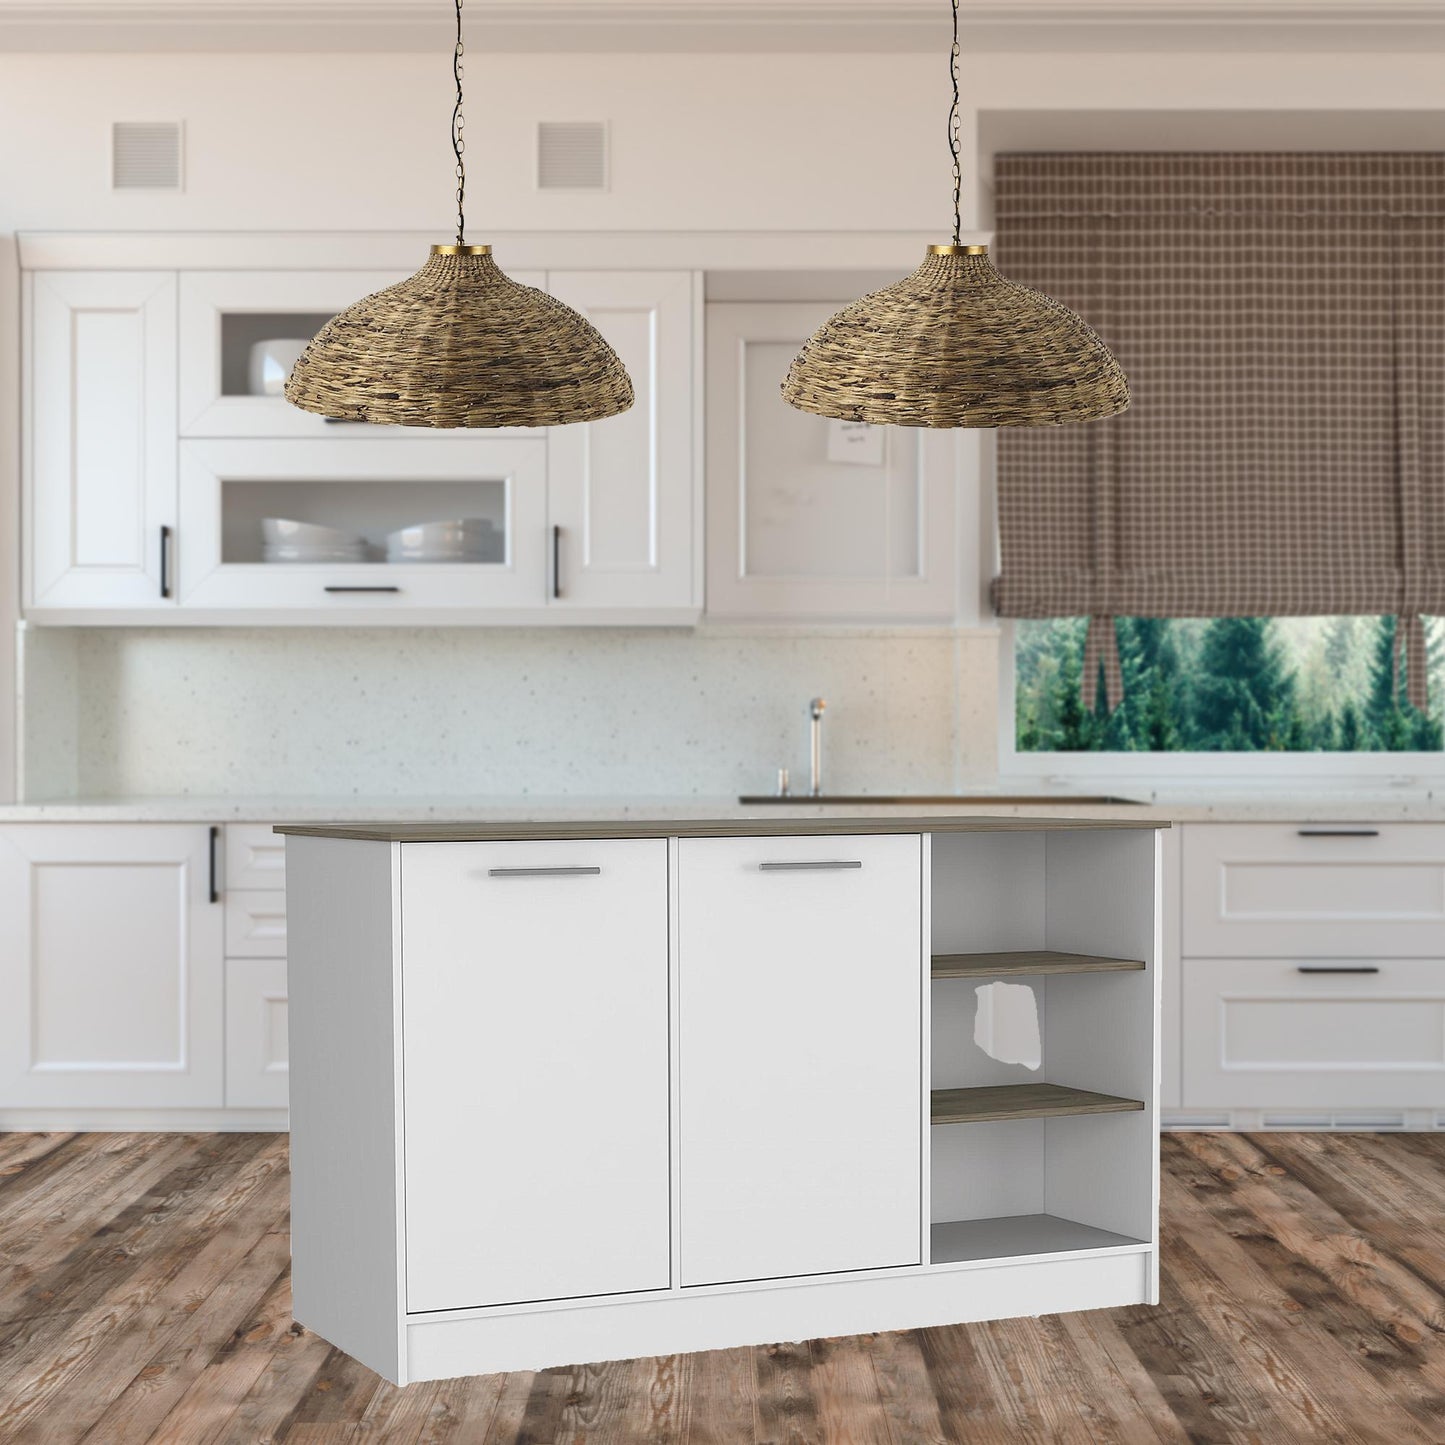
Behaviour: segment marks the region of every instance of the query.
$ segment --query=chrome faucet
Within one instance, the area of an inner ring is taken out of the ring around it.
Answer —
[[[822,697],[816,697],[810,700],[809,711],[811,730],[811,758],[810,795],[815,798],[821,796],[822,788],[822,719],[827,703]]]

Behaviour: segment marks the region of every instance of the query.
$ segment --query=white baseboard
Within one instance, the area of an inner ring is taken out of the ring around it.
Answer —
[[[1161,1131],[1170,1132],[1437,1132],[1445,1129],[1445,1110],[1410,1108],[1365,1110],[1254,1108],[1177,1110],[1161,1110]]]
[[[0,1109],[0,1132],[138,1132],[287,1132],[288,1112],[283,1109],[90,1109]]]

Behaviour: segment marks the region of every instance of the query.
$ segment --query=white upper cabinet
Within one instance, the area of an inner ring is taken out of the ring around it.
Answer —
[[[468,433],[463,439],[414,432],[363,446],[340,440],[188,440],[181,442],[180,585],[183,612],[291,615],[380,622],[392,614],[415,620],[419,610],[463,620],[493,609],[544,608],[549,560],[546,441],[538,434]],[[474,561],[389,561],[388,536],[413,524],[467,518],[490,524]],[[270,517],[330,528],[359,543],[355,560],[266,562],[263,523]]]
[[[176,520],[176,278],[172,273],[114,272],[39,273],[29,279],[29,364],[26,393],[27,604],[32,608],[111,608],[168,610],[173,607],[172,534]]]
[[[28,273],[28,617],[51,623],[387,622],[677,625],[694,621],[702,609],[701,482],[697,424],[701,277],[690,271],[509,272],[513,279],[550,291],[588,316],[619,352],[636,384],[637,404],[623,416],[569,427],[439,430],[331,422],[291,407],[279,392],[292,359],[329,317],[361,297],[403,278],[401,271],[245,271],[118,272],[40,271]],[[404,527],[463,520],[487,533],[465,562],[388,558],[387,537]],[[338,529],[359,557],[320,562],[267,560],[263,524],[268,517]]]
[[[699,609],[701,602],[701,580],[694,539],[697,529],[698,463],[695,451],[695,343],[700,295],[699,279],[691,272],[553,272],[548,288],[560,300],[587,316],[616,350],[632,377],[637,399],[629,413],[600,422],[552,429],[550,436],[550,519],[556,531],[553,601],[560,609],[619,608]]]
[[[189,437],[293,437],[361,439],[414,434],[407,428],[332,422],[289,405],[281,395],[267,389],[266,354],[284,358],[309,339],[338,312],[369,294],[406,279],[408,272],[332,271],[185,272],[180,277],[179,350],[182,361],[179,385],[180,434]],[[514,279],[541,287],[545,279],[541,273],[519,273]],[[284,378],[278,360],[272,360],[269,375],[272,388]]]
[[[825,303],[718,303],[707,307],[707,610],[711,615],[830,620],[953,620],[958,597],[958,544],[955,530],[957,454],[953,433],[910,428],[877,428],[814,417],[786,405],[779,392],[789,364],[808,337],[837,308]]]

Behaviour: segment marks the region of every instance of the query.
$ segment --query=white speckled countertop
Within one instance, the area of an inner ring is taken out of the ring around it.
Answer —
[[[554,797],[218,796],[63,798],[0,806],[0,823],[67,822],[335,823],[536,820],[802,818],[990,815],[994,816],[1121,817],[1178,822],[1362,821],[1445,822],[1445,789],[1305,789],[1291,791],[1153,793],[1147,805],[1111,805],[1053,801],[1046,794],[1027,804],[989,802],[987,788],[970,792],[968,802],[819,805],[800,800],[783,805],[743,806],[730,797],[558,798]],[[998,793],[1017,795],[1019,789],[998,788]]]

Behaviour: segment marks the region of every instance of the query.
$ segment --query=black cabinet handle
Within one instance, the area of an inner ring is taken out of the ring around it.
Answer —
[[[1331,975],[1338,974],[1361,975],[1375,975],[1380,973],[1381,969],[1377,966],[1326,966],[1302,965],[1297,968],[1298,973],[1312,975]]]
[[[1380,830],[1373,828],[1327,828],[1301,828],[1297,830],[1297,835],[1301,837],[1348,837],[1371,838],[1380,836]]]
[[[218,875],[218,848],[220,833],[220,828],[213,824],[209,829],[209,902],[213,904],[220,902],[220,895]]]
[[[335,594],[372,593],[382,593],[393,594],[398,593],[402,590],[399,586],[391,585],[378,585],[374,586],[360,585],[351,586],[345,585],[329,585],[324,587],[325,592]]]
[[[170,556],[172,528],[163,524],[160,528],[160,595],[162,599],[170,599],[172,592],[170,574]]]
[[[555,524],[552,529],[552,596],[554,600],[559,600],[562,596],[560,569],[560,549],[562,530],[561,526]]]

